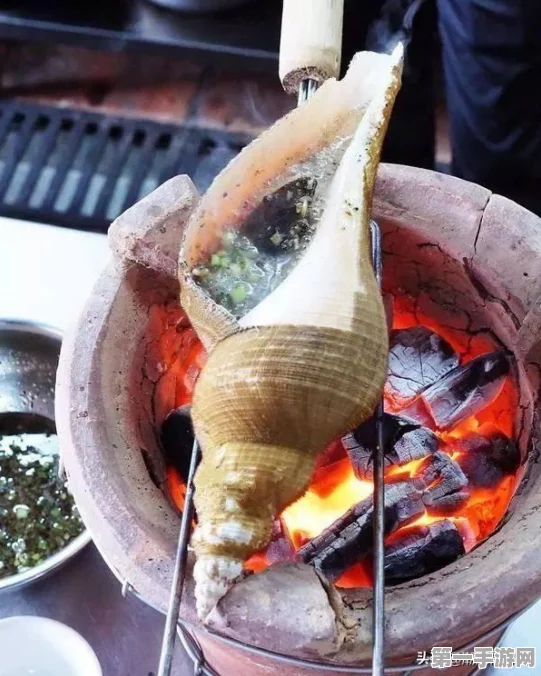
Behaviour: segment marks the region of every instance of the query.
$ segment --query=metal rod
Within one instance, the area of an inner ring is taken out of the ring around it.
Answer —
[[[318,87],[318,81],[309,78],[301,81],[298,91],[298,100],[297,105],[300,105],[306,101],[315,93]]]
[[[185,578],[188,547],[194,511],[193,498],[195,473],[200,457],[200,452],[197,440],[194,440],[187,484],[184,508],[182,516],[169,602],[165,625],[157,676],[170,676],[176,633]]]
[[[373,644],[372,669],[373,676],[384,676],[385,670],[385,622],[384,575],[384,450],[383,427],[383,399],[377,406],[375,419],[377,444],[374,459],[374,484],[373,541]],[[381,237],[379,227],[375,222],[371,220],[372,250],[372,261],[377,282],[380,287],[382,282],[382,268]]]

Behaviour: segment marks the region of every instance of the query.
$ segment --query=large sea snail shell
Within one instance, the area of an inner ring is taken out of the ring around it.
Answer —
[[[316,456],[329,442],[371,416],[384,384],[388,346],[385,313],[370,261],[369,222],[372,194],[383,139],[401,78],[403,51],[400,44],[391,56],[365,52],[356,56],[344,80],[327,82],[311,100],[282,119],[244,150],[214,182],[188,225],[180,265],[181,301],[210,354],[197,383],[192,408],[195,432],[202,448],[202,461],[196,477],[197,528],[193,538],[197,559],[194,571],[198,612],[203,620],[242,570],[244,560],[268,544],[273,518],[305,491],[313,472]],[[323,212],[307,250],[287,278],[257,306],[238,321],[210,299],[190,275],[191,268],[211,251],[221,230],[241,221],[265,194],[299,175],[312,175],[318,179],[317,195]]]

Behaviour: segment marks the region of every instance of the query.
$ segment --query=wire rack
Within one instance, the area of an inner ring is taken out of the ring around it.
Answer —
[[[251,140],[247,135],[194,127],[187,124],[172,124],[107,115],[89,111],[0,100],[0,215],[90,231],[106,232],[112,220],[172,176],[189,174],[199,191],[203,192],[218,172]]]

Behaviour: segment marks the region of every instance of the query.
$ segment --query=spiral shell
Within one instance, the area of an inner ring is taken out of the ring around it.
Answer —
[[[269,543],[273,518],[305,491],[314,469],[316,456],[332,440],[369,418],[382,392],[388,348],[385,312],[370,260],[369,220],[373,187],[383,139],[401,77],[402,45],[391,56],[363,53],[357,56],[343,82],[327,82],[312,100],[284,118],[249,147],[215,180],[188,226],[180,267],[182,303],[210,353],[196,386],[192,408],[195,432],[202,448],[202,461],[196,477],[196,504],[199,523],[192,541],[198,558],[194,572],[198,612],[203,620],[242,570],[244,560]],[[190,275],[191,267],[211,250],[221,229],[241,220],[247,205],[256,203],[263,189],[269,190],[311,166],[316,168],[324,209],[309,247],[287,278],[257,306],[238,321],[209,298]],[[266,150],[274,144],[274,157],[266,157]]]

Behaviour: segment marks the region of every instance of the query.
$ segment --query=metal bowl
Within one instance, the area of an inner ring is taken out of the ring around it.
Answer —
[[[55,329],[35,323],[7,320],[0,320],[0,435],[14,419],[20,424],[32,426],[33,422],[40,420],[54,421],[54,399],[56,375],[61,343],[61,335]],[[6,577],[0,579],[0,591],[13,590],[29,584],[50,574],[68,561],[92,540],[86,529],[66,546],[37,565],[22,573]]]

